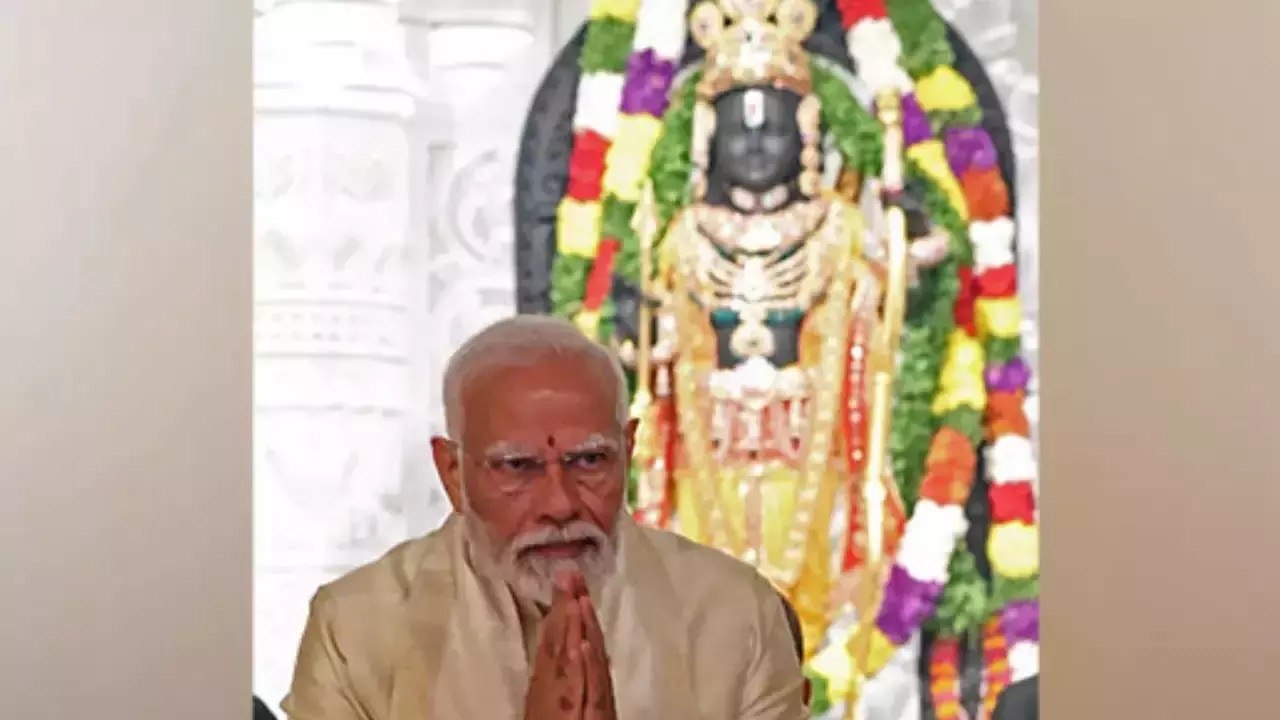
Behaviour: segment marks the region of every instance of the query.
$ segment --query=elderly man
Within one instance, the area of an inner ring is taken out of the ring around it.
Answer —
[[[443,384],[449,438],[432,438],[435,462],[455,511],[441,528],[322,588],[315,596],[285,711],[291,720],[795,720],[803,716],[803,679],[782,605],[772,587],[751,568],[716,551],[634,523],[623,505],[634,423],[628,420],[625,379],[615,358],[561,319],[521,316],[496,323],[466,342],[449,363]]]

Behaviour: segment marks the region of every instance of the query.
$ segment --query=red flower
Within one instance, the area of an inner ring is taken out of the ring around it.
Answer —
[[[861,21],[868,18],[875,19],[888,17],[884,0],[837,0],[837,5],[841,18],[843,27],[848,30]]]
[[[1000,267],[990,268],[977,277],[976,282],[978,296],[992,298],[1004,298],[1014,296],[1017,290],[1017,269],[1015,265],[1005,265]]]
[[[583,304],[585,309],[592,311],[599,310],[608,294],[611,287],[614,258],[620,246],[620,242],[614,238],[604,237],[599,244],[593,266],[587,280]]]
[[[569,176],[566,194],[573,199],[581,201],[590,201],[599,199],[601,195],[601,184],[604,171],[605,157],[611,142],[600,134],[590,130],[584,130],[575,134],[572,152],[569,163]]]
[[[975,285],[972,268],[963,266],[958,269],[959,290],[953,308],[954,321],[956,326],[964,330],[968,335],[973,336],[977,334],[975,319]]]
[[[991,522],[992,526],[1012,522],[1019,522],[1033,526],[1035,505],[1034,492],[1030,482],[1023,481],[990,486],[989,497],[991,508]]]
[[[1009,202],[1008,191],[997,167],[985,169],[970,169],[965,171],[959,179],[968,205],[970,220],[975,221],[991,221],[1007,215],[1009,211]]]

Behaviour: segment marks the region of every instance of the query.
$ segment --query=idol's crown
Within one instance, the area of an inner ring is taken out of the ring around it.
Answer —
[[[709,101],[732,89],[751,86],[768,86],[792,91],[801,96],[807,95],[812,88],[809,60],[803,44],[813,30],[818,15],[811,0],[705,0],[690,13],[690,28],[694,39],[706,52],[703,75],[698,87],[699,97]]]

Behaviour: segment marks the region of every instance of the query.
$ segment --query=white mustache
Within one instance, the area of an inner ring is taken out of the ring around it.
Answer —
[[[607,542],[607,538],[603,532],[593,524],[583,521],[577,521],[561,528],[548,527],[528,532],[515,538],[511,544],[511,554],[518,555],[531,549],[551,545],[582,541],[591,541],[599,548],[604,546]]]

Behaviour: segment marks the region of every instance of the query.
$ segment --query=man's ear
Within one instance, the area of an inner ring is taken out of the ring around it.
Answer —
[[[431,438],[431,445],[434,462],[443,486],[455,512],[462,512],[463,507],[461,483],[460,458],[456,444],[444,437],[436,436]]]
[[[625,448],[628,459],[632,457],[634,451],[635,437],[639,421],[637,418],[630,418],[625,426],[624,431]]]

